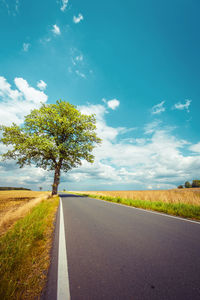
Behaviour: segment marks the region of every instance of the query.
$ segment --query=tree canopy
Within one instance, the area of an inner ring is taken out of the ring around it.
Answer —
[[[200,180],[193,180],[192,183],[192,187],[197,188],[195,187],[199,188],[200,186]]]
[[[184,185],[185,185],[185,188],[191,188],[192,186],[189,181],[186,181]]]
[[[193,183],[191,183],[188,181],[185,182],[184,187],[187,188],[200,188],[200,180],[198,179],[196,179],[191,182]],[[184,186],[180,185],[177,187],[180,188]]]
[[[43,104],[40,109],[36,109],[26,116],[23,125],[19,126],[13,123],[12,126],[0,126],[4,136],[1,138],[1,142],[7,146],[11,145],[13,147],[1,156],[5,159],[15,159],[20,167],[33,164],[47,170],[55,170],[52,194],[56,194],[59,182],[60,182],[60,171],[62,170],[66,172],[80,165],[83,159],[91,163],[94,163],[94,155],[91,153],[97,143],[98,145],[101,141],[96,134],[96,122],[95,115],[84,115],[73,105],[67,102],[59,100],[54,104]]]

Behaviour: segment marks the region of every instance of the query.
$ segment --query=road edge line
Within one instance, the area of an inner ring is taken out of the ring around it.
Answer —
[[[65,236],[64,222],[63,209],[62,200],[60,197],[60,219],[59,230],[58,259],[58,267],[57,286],[57,300],[70,300],[69,277],[68,270],[67,256],[67,252]]]

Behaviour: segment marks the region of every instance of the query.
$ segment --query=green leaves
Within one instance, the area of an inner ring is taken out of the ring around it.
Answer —
[[[62,170],[66,172],[72,168],[76,167],[81,164],[82,158],[92,163],[94,159],[92,151],[97,143],[98,145],[101,141],[97,136],[95,131],[96,127],[96,120],[94,115],[87,116],[80,113],[75,106],[67,102],[59,100],[54,104],[47,105],[43,104],[41,108],[33,110],[30,114],[25,117],[24,125],[20,127],[15,124],[9,127],[5,126],[1,126],[0,129],[3,133],[1,140],[2,143],[8,146],[12,146],[12,149],[3,154],[3,159],[16,159],[21,168],[26,164],[34,164],[45,169],[52,170],[59,166]]]

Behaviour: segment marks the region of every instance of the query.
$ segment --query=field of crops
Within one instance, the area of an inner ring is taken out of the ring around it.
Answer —
[[[118,197],[126,199],[139,200],[141,200],[155,202],[159,201],[167,203],[176,203],[180,204],[181,203],[185,204],[200,205],[200,188],[193,189],[191,188],[189,189],[183,189],[163,190],[159,190],[137,191],[84,191],[79,193],[81,193],[97,195],[105,196]]]
[[[15,190],[11,191],[0,191],[0,235],[4,233],[15,221],[22,217],[34,206],[41,201],[42,198],[46,198],[51,193],[49,192],[42,192],[18,190]]]

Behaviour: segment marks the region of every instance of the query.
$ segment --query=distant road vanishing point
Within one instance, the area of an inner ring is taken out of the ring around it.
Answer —
[[[182,299],[193,300],[200,299],[200,223],[121,205],[90,198],[67,194],[62,194],[60,206],[57,217],[52,253],[51,264],[48,276],[48,282],[42,297],[43,300],[65,300],[69,299],[76,300],[159,300]]]

